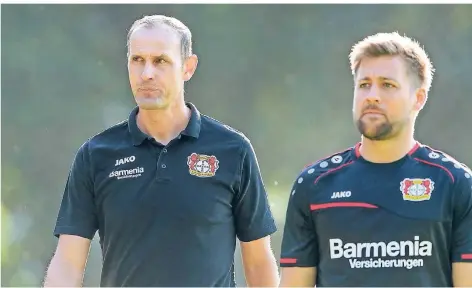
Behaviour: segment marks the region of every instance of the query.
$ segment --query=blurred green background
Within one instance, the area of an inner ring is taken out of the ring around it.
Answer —
[[[417,139],[449,153],[468,165],[472,164],[470,149],[472,134],[470,123],[472,76],[472,5],[1,5],[2,48],[2,129],[1,244],[2,286],[40,286],[45,269],[57,243],[52,232],[69,167],[77,149],[87,138],[126,118],[134,105],[127,77],[125,41],[127,30],[134,20],[144,15],[161,14],[177,17],[190,27],[194,38],[194,49],[200,60],[196,74],[187,86],[186,98],[197,105],[201,111],[242,131],[251,139],[256,151],[280,230],[273,238],[273,247],[278,257],[286,204],[292,182],[305,164],[354,144],[359,138],[351,119],[352,85],[348,56],[352,44],[373,33],[399,31],[420,40],[430,55],[437,70],[427,106],[418,120]],[[101,257],[98,241],[94,241],[85,277],[85,286],[96,286],[100,283]],[[240,285],[245,284],[237,251],[237,278]]]

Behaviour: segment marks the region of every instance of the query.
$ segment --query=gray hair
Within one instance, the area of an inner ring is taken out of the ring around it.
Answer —
[[[152,28],[157,27],[161,25],[165,25],[169,27],[175,31],[180,36],[181,56],[183,61],[192,55],[192,36],[191,32],[188,27],[179,20],[175,18],[167,16],[161,15],[151,15],[149,16],[145,16],[135,21],[130,28],[128,32],[127,39],[127,52],[129,55],[129,50],[130,38],[131,34],[138,28],[143,27],[148,28]]]

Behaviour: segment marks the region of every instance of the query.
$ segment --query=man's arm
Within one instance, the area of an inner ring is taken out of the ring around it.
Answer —
[[[277,231],[275,221],[271,212],[267,195],[263,182],[256,156],[252,146],[246,137],[242,144],[242,163],[236,190],[237,190],[233,203],[233,213],[235,221],[236,232],[241,244],[241,250],[246,281],[248,286],[264,287],[262,286],[273,287],[277,286],[279,281],[277,264],[270,245],[270,235]]]
[[[73,162],[66,184],[54,231],[54,235],[59,238],[55,253],[47,270],[43,286],[48,287],[58,286],[67,287],[78,287],[82,285],[84,272],[90,248],[91,241],[98,228],[98,223],[96,215],[94,198],[93,183],[90,170],[91,165],[89,160],[88,145],[87,141],[78,151]]]
[[[453,283],[454,287],[472,287],[472,261],[471,263],[467,263],[461,262],[463,263],[453,263],[452,266],[453,276],[452,274],[453,279]]]
[[[316,284],[316,267],[318,263],[318,243],[315,228],[311,218],[310,203],[307,196],[310,188],[314,181],[307,180],[311,178],[304,170],[297,178],[304,180],[295,182],[291,191],[287,209],[282,244],[280,261],[281,271],[281,280],[280,287],[314,287]]]
[[[77,236],[71,235],[61,235],[54,255],[49,265],[44,282],[44,287],[81,287],[82,285],[85,268],[90,248],[91,240]]]
[[[472,172],[466,166],[464,171],[457,177],[454,192],[454,205],[453,228],[452,274],[453,284],[456,287],[472,287]]]
[[[278,267],[277,266],[275,257],[271,248],[270,240],[270,236],[268,236],[249,242],[240,241],[242,258],[247,286],[250,287],[276,287],[279,283]]]
[[[280,287],[315,287],[316,271],[316,267],[281,267],[281,280]]]

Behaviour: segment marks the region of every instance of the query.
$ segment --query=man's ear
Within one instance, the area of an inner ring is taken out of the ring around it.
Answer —
[[[185,60],[183,64],[183,80],[186,81],[190,80],[191,78],[194,74],[196,70],[198,63],[198,59],[197,55],[193,54],[186,59]]]

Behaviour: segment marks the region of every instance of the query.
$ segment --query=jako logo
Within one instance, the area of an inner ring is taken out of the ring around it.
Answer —
[[[127,157],[120,159],[116,160],[115,166],[118,166],[126,163],[130,163],[135,161],[135,156],[129,156],[131,157]]]
[[[351,196],[351,191],[342,191],[340,192],[333,192],[332,197],[331,195],[331,199],[342,198],[347,198]]]

